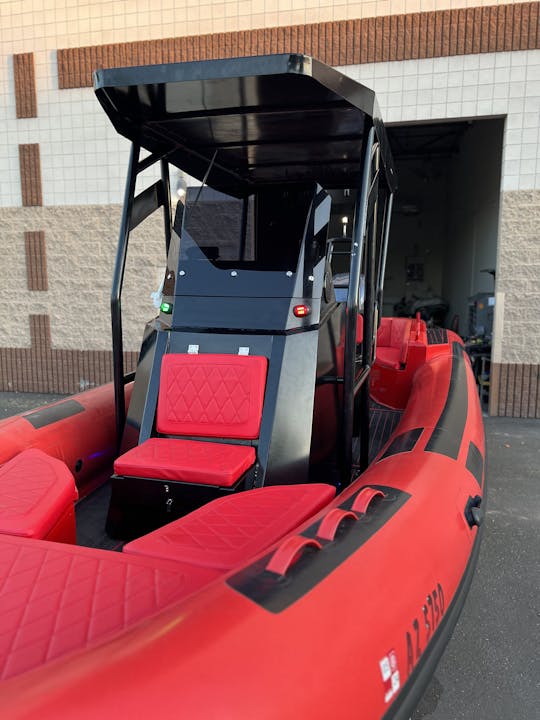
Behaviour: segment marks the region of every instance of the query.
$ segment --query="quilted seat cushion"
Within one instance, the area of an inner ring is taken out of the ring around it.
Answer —
[[[335,487],[323,484],[303,484],[299,485],[270,486],[247,491],[215,500],[176,521],[125,545],[123,549],[124,553],[173,559],[222,570],[229,570],[247,561],[267,548],[325,506],[335,496]]]
[[[117,475],[160,479],[172,481],[230,487],[254,464],[256,456],[254,447],[249,446],[166,438],[150,438],[140,445],[133,448],[118,458],[114,464],[114,470]]]
[[[148,559],[99,550],[5,535],[0,538],[0,679],[9,678],[73,651],[83,650],[117,635],[141,620],[150,616],[172,603],[189,595],[217,577],[219,573],[205,568],[189,566],[157,559]]]
[[[253,439],[258,438],[266,383],[267,361],[266,357],[213,354],[166,354],[162,360],[157,415],[157,429],[159,433],[171,435]]]
[[[22,452],[0,467],[0,533],[37,538],[44,538],[67,509],[72,506],[78,495],[73,476],[65,464],[61,461],[48,455],[39,449],[30,449]]]

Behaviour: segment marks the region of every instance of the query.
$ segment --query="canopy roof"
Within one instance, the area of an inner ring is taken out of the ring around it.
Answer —
[[[101,70],[95,71],[94,84],[96,95],[118,132],[153,153],[166,154],[169,162],[202,181],[210,164],[214,160],[206,182],[212,187],[240,196],[250,194],[260,184],[318,181],[323,187],[359,187],[361,182],[362,147],[370,127],[375,125],[389,186],[394,190],[396,177],[388,143],[375,96],[372,91],[332,68],[306,55],[277,55]]]

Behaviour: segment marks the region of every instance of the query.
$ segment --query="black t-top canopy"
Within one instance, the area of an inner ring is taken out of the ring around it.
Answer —
[[[277,55],[101,70],[95,71],[94,84],[97,97],[119,133],[153,153],[167,156],[168,161],[199,180],[203,180],[210,164],[214,160],[206,182],[212,187],[239,196],[250,194],[260,185],[317,181],[325,188],[361,186],[362,146],[370,127],[374,124],[381,149],[381,156],[390,189],[395,189],[395,173],[386,135],[375,96],[372,91],[332,68],[305,55]]]

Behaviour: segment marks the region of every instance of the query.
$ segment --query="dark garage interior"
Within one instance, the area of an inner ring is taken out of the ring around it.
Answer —
[[[420,308],[425,318],[439,325],[457,330],[463,336],[490,335],[493,311],[494,272],[496,267],[502,147],[504,118],[481,120],[398,125],[387,128],[398,173],[399,187],[395,200],[386,271],[384,314],[410,314]]]

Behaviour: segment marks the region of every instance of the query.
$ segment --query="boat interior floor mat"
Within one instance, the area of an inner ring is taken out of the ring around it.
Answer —
[[[390,408],[379,404],[372,399],[370,400],[370,437],[369,462],[372,463],[394,431],[401,418],[403,411]]]
[[[111,488],[111,483],[107,481],[104,485],[77,503],[75,510],[76,516],[77,544],[82,546],[120,551],[124,543],[110,537],[105,531],[105,520],[110,502]]]

